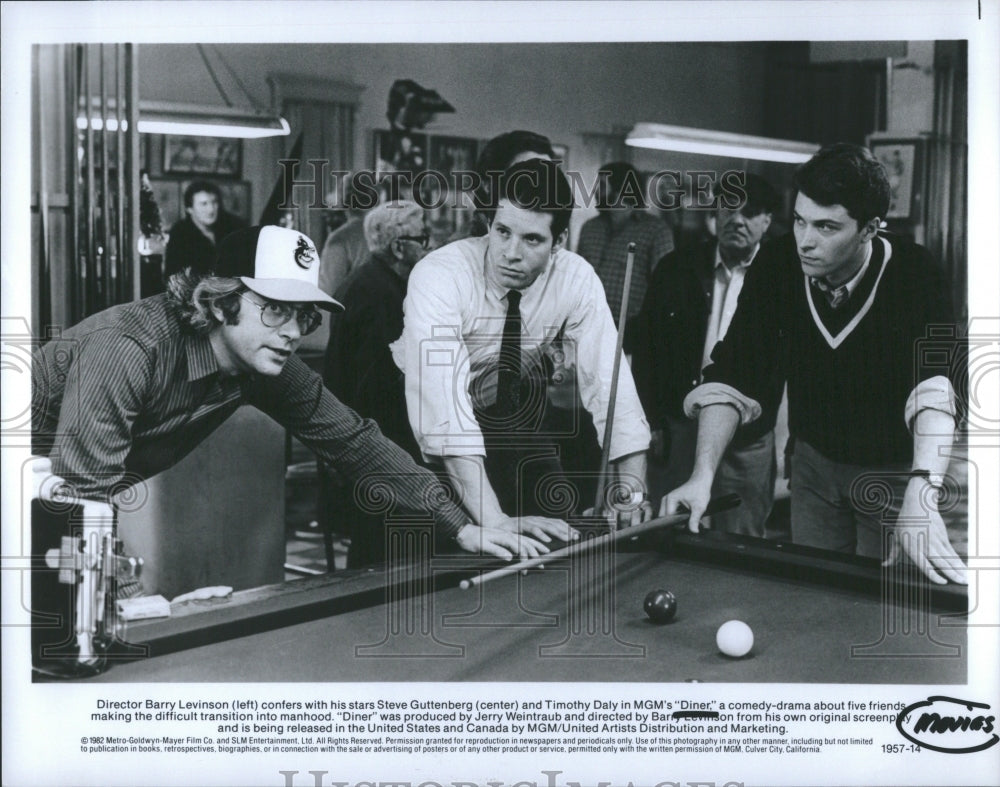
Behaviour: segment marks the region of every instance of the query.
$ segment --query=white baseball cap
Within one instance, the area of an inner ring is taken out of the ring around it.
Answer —
[[[343,306],[318,287],[320,256],[311,240],[301,232],[272,224],[241,229],[225,237],[220,243],[214,271],[217,276],[239,278],[249,289],[265,298],[276,301],[312,303],[329,310],[344,310]]]

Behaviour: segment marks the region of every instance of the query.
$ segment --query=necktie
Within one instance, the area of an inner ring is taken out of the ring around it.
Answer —
[[[521,356],[521,319],[519,307],[521,293],[515,289],[507,292],[507,309],[501,343],[498,370],[496,411],[498,416],[506,417],[516,414],[520,408]]]
[[[813,278],[812,282],[819,290],[823,292],[831,308],[836,309],[846,301],[849,295],[848,288],[846,284],[836,287],[832,287],[826,282],[817,278]]]

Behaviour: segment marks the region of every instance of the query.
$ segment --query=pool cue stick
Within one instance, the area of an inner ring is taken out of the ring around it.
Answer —
[[[531,558],[461,581],[460,588],[464,590],[506,575],[523,572],[531,568],[539,568],[552,561],[574,555],[607,543],[640,536],[650,531],[686,523],[691,513],[684,511],[676,514],[658,517],[633,526],[611,531],[604,535],[573,544],[538,557]],[[703,514],[705,516],[733,508],[741,504],[741,500],[737,494],[727,494],[710,501]]]
[[[604,432],[601,461],[599,469],[597,487],[595,495],[594,516],[600,516],[603,512],[604,494],[610,460],[610,450],[618,384],[618,379],[623,348],[624,332],[627,319],[629,298],[636,246],[634,242],[629,242],[627,249],[627,257],[620,312],[616,346],[608,407]]]

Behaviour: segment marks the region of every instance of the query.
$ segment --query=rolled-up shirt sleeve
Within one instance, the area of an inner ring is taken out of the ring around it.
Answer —
[[[761,406],[757,401],[745,396],[738,390],[730,386],[720,383],[706,383],[695,387],[685,398],[683,403],[685,415],[693,419],[697,417],[700,410],[710,405],[723,404],[734,407],[740,415],[740,425],[745,425],[754,421],[761,416]]]
[[[405,392],[409,422],[424,458],[447,456],[485,455],[484,441],[474,414],[469,386],[470,366],[469,352],[462,335],[462,292],[453,279],[445,276],[442,267],[426,260],[411,272],[404,304],[404,328],[401,337],[391,345],[394,359],[405,375]]]
[[[711,362],[703,369],[703,383],[688,393],[684,401],[684,413],[693,419],[701,408],[714,404],[730,404],[739,412],[741,425],[746,425],[760,418],[762,413],[776,413],[781,400],[786,374],[782,360],[787,339],[779,323],[777,303],[786,296],[779,290],[780,270],[776,261],[767,261],[763,248],[746,274],[737,307],[724,338],[716,344],[711,354]]]
[[[577,358],[577,379],[582,403],[592,416],[599,440],[603,444],[617,341],[617,332],[599,279],[592,269],[586,268],[577,282],[580,301],[566,327],[566,339],[573,342]],[[619,372],[614,421],[609,456],[611,460],[649,449],[650,431],[628,363],[623,360]]]
[[[946,413],[955,418],[957,414],[954,388],[950,380],[942,375],[923,380],[915,387],[906,401],[904,417],[908,428],[912,433],[914,421],[921,411],[928,409],[936,410]]]

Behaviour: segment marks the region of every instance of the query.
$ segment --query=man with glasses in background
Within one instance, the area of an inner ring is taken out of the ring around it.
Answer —
[[[109,502],[115,494],[177,463],[243,404],[252,404],[279,422],[345,478],[365,489],[367,484],[389,485],[399,507],[434,519],[437,536],[452,538],[464,549],[503,557],[532,556],[548,551],[541,543],[508,530],[478,528],[438,489],[439,481],[381,433],[374,422],[363,418],[336,399],[323,385],[323,379],[294,354],[302,338],[321,324],[319,309],[340,310],[342,305],[318,288],[319,256],[313,243],[299,231],[273,226],[244,228],[222,240],[214,266],[208,272],[182,271],[171,277],[167,293],[109,308],[82,321],[45,345],[33,365],[33,447],[35,454],[50,457],[54,474],[64,479],[74,497]]]
[[[370,261],[352,272],[334,295],[346,310],[333,316],[324,365],[324,382],[337,397],[361,416],[374,419],[387,437],[419,461],[420,453],[407,418],[403,375],[393,361],[389,346],[403,330],[403,303],[410,271],[427,253],[431,241],[424,208],[412,201],[400,200],[381,204],[364,215],[363,225]],[[351,537],[347,567],[354,567],[381,561],[385,558],[384,529],[380,526],[381,516],[363,510],[356,504],[352,487],[325,471],[321,476],[326,511],[336,517],[335,528]]]

